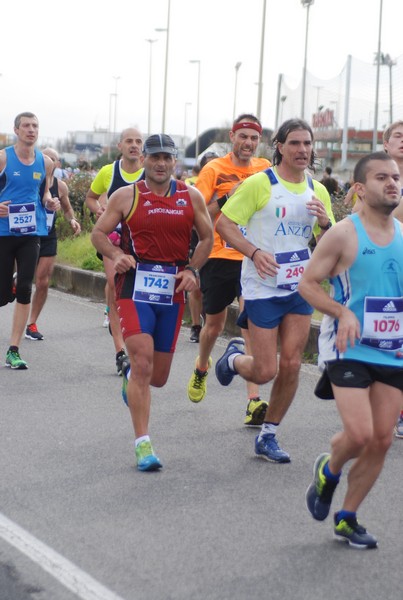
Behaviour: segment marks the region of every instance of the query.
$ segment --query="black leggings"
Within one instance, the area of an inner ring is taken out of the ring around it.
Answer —
[[[39,236],[0,236],[0,306],[4,306],[8,303],[13,301],[14,297],[12,293],[12,281],[15,264],[18,275],[17,280],[16,294],[17,302],[24,304],[29,304],[31,300],[32,285],[39,254],[40,243]]]

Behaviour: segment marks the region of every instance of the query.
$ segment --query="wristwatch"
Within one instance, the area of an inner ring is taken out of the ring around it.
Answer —
[[[184,268],[184,270],[190,270],[194,275],[196,279],[199,279],[200,277],[199,270],[196,268],[190,265],[186,265]]]
[[[322,229],[324,231],[328,230],[332,227],[332,223],[330,219],[329,219],[326,225],[322,226],[323,225],[319,225],[320,229]]]

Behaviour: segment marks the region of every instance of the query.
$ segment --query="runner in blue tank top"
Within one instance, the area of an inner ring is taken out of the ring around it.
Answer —
[[[399,205],[401,185],[399,169],[395,161],[382,151],[365,156],[357,164],[354,172],[355,190],[362,203],[360,212],[339,222],[319,243],[299,284],[299,292],[311,305],[324,314],[319,341],[319,362],[326,366],[325,375],[329,379],[344,428],[331,439],[331,453],[319,454],[314,466],[314,480],[307,490],[306,499],[308,508],[315,520],[325,520],[330,510],[331,500],[343,468],[349,460],[354,460],[349,471],[347,489],[342,509],[334,514],[336,536],[354,547],[375,548],[378,540],[357,523],[357,510],[378,478],[393,437],[393,431],[403,400],[403,226],[391,213]],[[330,279],[331,289],[329,296],[320,285],[325,278]]]
[[[38,138],[38,119],[33,113],[25,112],[16,116],[13,129],[18,140],[14,146],[0,150],[0,307],[16,299],[10,343],[6,358],[6,366],[19,370],[27,368],[27,364],[19,355],[19,345],[25,330],[30,308],[32,286],[39,249],[39,236],[47,235],[46,216],[46,209],[57,210],[61,207],[58,198],[51,198],[49,191],[49,180],[52,168],[52,161],[34,148]],[[15,296],[13,292],[13,274],[16,263],[18,275]]]

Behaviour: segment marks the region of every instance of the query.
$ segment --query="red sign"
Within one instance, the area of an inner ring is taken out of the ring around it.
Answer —
[[[320,111],[312,115],[312,125],[314,129],[325,128],[329,128],[334,126],[334,111],[329,109],[324,110],[326,111]]]

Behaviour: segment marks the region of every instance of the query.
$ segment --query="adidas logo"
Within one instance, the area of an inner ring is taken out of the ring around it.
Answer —
[[[299,261],[300,259],[299,255],[295,252],[290,258],[290,262],[295,261]]]
[[[386,304],[383,308],[383,311],[386,312],[396,312],[396,307],[393,301],[392,300]]]
[[[22,212],[27,212],[27,210],[25,206],[21,206],[23,207],[19,210],[20,214]]]
[[[143,206],[151,206],[152,204],[148,199],[146,202],[145,201]]]
[[[160,265],[155,265],[152,267],[152,271],[154,271],[163,272],[164,270],[162,266]]]

